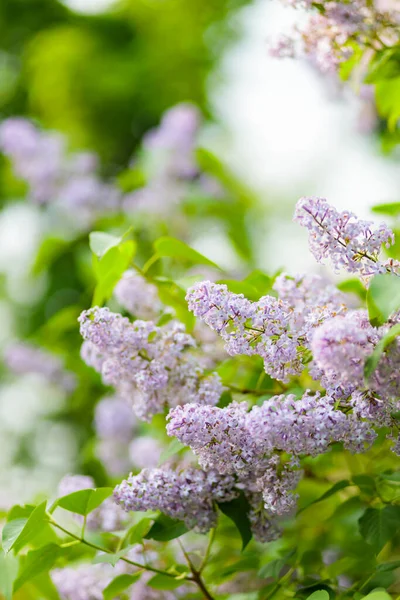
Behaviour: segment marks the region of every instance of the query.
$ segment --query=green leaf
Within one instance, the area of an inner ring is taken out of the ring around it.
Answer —
[[[376,553],[379,553],[386,543],[394,537],[400,528],[400,506],[392,506],[388,505],[383,508],[367,508],[363,515],[359,520],[359,526],[360,532],[365,541],[374,547]]]
[[[373,495],[376,491],[375,479],[370,476],[363,474],[359,475],[354,475],[352,478],[353,483],[358,486],[361,492],[369,495]]]
[[[134,544],[141,543],[144,537],[150,530],[151,523],[154,519],[150,517],[145,517],[130,528],[128,538],[130,544]]]
[[[119,596],[120,593],[124,591],[137,581],[140,577],[142,573],[138,573],[134,574],[123,574],[118,576],[114,579],[111,582],[103,591],[104,600],[112,600]]]
[[[278,579],[281,571],[286,564],[286,560],[283,558],[273,560],[266,564],[261,567],[258,573],[258,576],[264,578],[269,578]]]
[[[118,237],[104,232],[94,231],[89,234],[89,245],[91,250],[96,256],[101,257],[110,249],[119,245],[122,241],[122,237]]]
[[[28,518],[34,510],[36,508],[35,505],[14,505],[7,514],[7,521],[11,521],[17,519],[28,519]]]
[[[370,63],[366,77],[364,78],[365,83],[376,83],[383,80],[392,79],[400,76],[400,48],[394,47],[377,52]]]
[[[136,250],[136,244],[133,240],[129,240],[117,246],[114,246],[107,250],[101,258],[94,257],[94,269],[97,280],[97,284],[94,292],[93,305],[102,305],[104,301],[111,297],[115,286],[118,282],[124,273],[130,266]]]
[[[367,357],[364,366],[364,377],[367,382],[376,369],[378,365],[383,353],[388,346],[400,335],[400,323],[391,327],[387,333],[381,339],[375,347],[371,355]]]
[[[18,518],[10,521],[6,523],[2,531],[2,547],[5,552],[8,552],[12,547],[19,536],[23,530],[28,520],[27,518]]]
[[[163,514],[161,514],[156,520],[149,532],[145,535],[145,539],[153,539],[157,541],[168,541],[177,538],[186,533],[188,529],[185,524],[181,521],[173,519]]]
[[[377,326],[384,324],[392,314],[400,308],[400,277],[389,273],[387,274],[379,274],[373,277],[367,292],[367,304],[370,321],[372,325]]]
[[[352,485],[351,481],[346,480],[342,480],[337,482],[329,489],[319,497],[313,501],[302,508],[298,510],[297,514],[300,514],[311,506],[324,500],[335,494],[335,493],[348,487]]]
[[[393,202],[391,203],[384,203],[378,204],[374,206],[371,208],[372,212],[380,214],[382,214],[394,217],[400,215],[400,202]]]
[[[397,569],[400,568],[400,560],[396,560],[398,561],[394,561],[386,563],[382,563],[377,566],[376,570],[380,572],[392,571]]]
[[[242,549],[243,551],[252,538],[252,533],[249,518],[248,520],[249,504],[243,492],[238,497],[229,502],[221,503],[217,503],[221,511],[234,522],[242,538]]]
[[[392,598],[386,591],[382,590],[377,590],[370,593],[366,596],[364,596],[362,600],[392,600]]]
[[[34,509],[28,518],[25,525],[20,533],[13,543],[9,546],[8,550],[14,549],[15,553],[17,553],[29,542],[38,535],[48,521],[46,514],[46,500]]]
[[[59,545],[52,543],[35,550],[29,551],[21,569],[18,577],[14,584],[14,593],[24,585],[28,581],[32,579],[40,573],[51,569],[57,560],[65,551]]]
[[[352,293],[358,296],[361,300],[365,301],[367,293],[366,288],[362,284],[359,279],[349,279],[341,282],[337,285],[338,289],[346,293]]]
[[[285,565],[287,565],[289,560],[296,554],[296,549],[291,550],[291,551],[281,558],[273,560],[262,566],[258,572],[258,576],[263,578],[267,578],[271,577],[275,579],[279,578],[280,573]]]
[[[398,77],[380,81],[376,84],[375,93],[376,103],[379,115],[388,120],[388,128],[390,132],[394,132],[396,129],[398,120],[400,117],[400,77]]]
[[[173,237],[162,237],[155,241],[154,245],[157,257],[171,257],[176,259],[180,259],[195,265],[197,264],[204,265],[220,270],[220,267],[212,261],[183,242]]]
[[[186,298],[186,291],[173,281],[163,278],[154,278],[153,283],[157,286],[159,297],[162,303],[173,308],[176,314],[177,319],[184,323],[187,330],[189,333],[193,330],[195,323],[195,317],[188,309]]]
[[[0,550],[0,595],[4,596],[5,600],[12,600],[13,584],[17,575],[18,571],[18,565],[19,561],[17,557],[12,554],[5,554],[3,550]]]
[[[241,281],[227,279],[223,279],[216,282],[218,284],[225,284],[230,292],[237,294],[243,294],[247,298],[251,300],[256,301],[260,299],[260,295],[256,288],[245,280]]]
[[[166,462],[170,458],[178,454],[187,447],[179,441],[179,440],[175,438],[170,443],[166,449],[164,449],[160,456],[159,460],[158,465],[159,466]]]
[[[329,594],[327,591],[323,590],[318,590],[314,592],[309,596],[308,596],[307,600],[329,600]]]
[[[249,274],[243,281],[249,284],[257,290],[258,294],[258,299],[266,294],[270,291],[272,287],[273,279],[269,276],[264,273],[260,270],[256,269]]]
[[[117,552],[113,553],[106,553],[98,554],[93,558],[92,563],[95,564],[111,564],[114,568],[118,561],[122,558],[128,554],[130,550],[134,547],[134,545],[130,545]]]
[[[149,580],[147,585],[155,589],[160,590],[173,590],[185,583],[184,581],[160,574],[157,574]]]
[[[33,274],[37,275],[48,269],[55,262],[59,256],[65,252],[69,245],[69,241],[58,238],[50,237],[42,242],[37,253],[32,269]]]
[[[104,502],[104,500],[111,496],[113,492],[113,488],[106,488],[89,489],[77,491],[60,498],[56,500],[56,505],[71,512],[84,516],[86,516]]]
[[[44,501],[31,512],[28,518],[19,518],[7,522],[2,531],[2,546],[5,551],[8,552],[12,549],[17,553],[29,542],[39,534],[44,527],[48,520],[46,516],[46,501]]]

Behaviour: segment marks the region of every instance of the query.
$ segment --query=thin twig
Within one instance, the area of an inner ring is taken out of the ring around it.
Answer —
[[[114,554],[111,550],[102,547],[74,534],[66,529],[58,523],[52,518],[50,514],[47,514],[50,524],[57,528],[75,540],[96,550],[108,554]],[[129,559],[125,557],[121,556],[119,559],[131,565],[143,570],[147,570],[159,574],[174,578],[177,576],[169,572],[158,569],[147,565],[143,565]],[[185,576],[185,579],[191,580],[191,578]]]

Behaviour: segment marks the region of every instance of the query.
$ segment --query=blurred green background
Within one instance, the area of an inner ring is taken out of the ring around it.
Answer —
[[[101,156],[108,171],[127,160],[144,131],[156,124],[165,109],[181,101],[193,101],[206,110],[205,79],[226,45],[234,38],[235,33],[228,17],[247,0],[127,0],[117,3],[106,13],[89,15],[76,13],[56,0],[3,0],[0,4],[0,112],[2,116],[29,115],[45,126],[67,132],[73,146],[94,148]],[[80,4],[85,11],[85,0]]]

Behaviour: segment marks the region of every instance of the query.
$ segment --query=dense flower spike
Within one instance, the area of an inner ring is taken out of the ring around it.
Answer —
[[[297,276],[293,278],[284,273],[277,279],[274,286],[279,295],[279,299],[272,296],[265,296],[256,302],[251,302],[242,295],[229,292],[227,286],[204,281],[189,289],[187,295],[189,309],[220,335],[225,342],[225,348],[229,354],[260,355],[264,360],[265,371],[272,377],[287,382],[292,375],[299,375],[309,359],[309,345],[313,330],[327,318],[346,312],[346,297],[320,276]]]
[[[120,398],[130,400],[138,417],[144,420],[150,420],[154,414],[162,412],[166,406],[174,406],[187,402],[194,402],[216,404],[223,390],[220,379],[217,374],[205,375],[197,357],[189,352],[195,345],[195,341],[191,336],[185,333],[183,325],[172,321],[161,327],[157,327],[154,323],[138,320],[131,323],[128,319],[105,308],[96,307],[82,313],[79,319],[81,326],[81,332],[86,344],[82,356],[92,366],[101,372],[104,382],[115,387]]]
[[[348,447],[355,451],[374,440],[373,433],[368,425],[358,421],[353,417],[336,410],[332,399],[317,393],[313,396],[306,392],[299,401],[293,394],[277,396],[265,401],[261,406],[254,406],[247,414],[246,406],[242,404],[220,408],[204,406],[190,405],[175,408],[170,412],[167,432],[192,448],[203,467],[213,468],[222,473],[237,473],[252,472],[258,475],[264,471],[268,463],[268,458],[276,451],[284,451],[295,456],[306,454],[315,456],[326,451],[332,442],[341,441]]]
[[[232,355],[238,354],[259,355],[264,359],[266,372],[273,377],[286,381],[290,375],[300,374],[302,367],[301,360],[297,352],[298,342],[296,334],[290,336],[291,309],[287,304],[271,296],[265,296],[257,302],[251,302],[242,295],[229,292],[227,286],[204,281],[189,289],[187,295],[188,307],[193,313],[221,335],[225,342],[225,350]]]
[[[170,469],[144,469],[139,475],[130,477],[115,488],[114,497],[117,503],[127,511],[133,511],[160,510],[170,517],[184,521],[188,528],[194,528],[200,532],[206,532],[216,524],[216,514],[213,501],[227,502],[235,497],[237,493],[234,489],[234,481],[232,477],[219,475],[214,471],[210,470],[206,472],[198,469],[187,469],[179,473]]]
[[[294,219],[309,230],[309,245],[312,253],[319,263],[328,258],[336,271],[343,269],[351,273],[358,273],[361,277],[365,278],[378,273],[383,273],[392,269],[379,260],[379,255],[383,244],[388,248],[394,241],[394,234],[384,223],[374,228],[372,222],[358,219],[353,213],[346,211],[340,212],[328,204],[324,198],[308,197],[299,200],[297,204]]]
[[[74,374],[66,370],[62,360],[56,356],[40,348],[31,345],[25,342],[18,342],[8,345],[4,354],[4,361],[8,368],[16,374],[35,373],[40,375],[46,380],[63,388],[66,392],[70,393],[76,388],[76,379]]]

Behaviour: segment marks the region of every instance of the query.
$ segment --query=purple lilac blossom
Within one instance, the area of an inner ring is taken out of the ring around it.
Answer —
[[[376,4],[364,0],[356,0],[344,3],[329,0],[323,4],[323,11],[317,12],[313,3],[308,0],[291,0],[287,3],[295,7],[306,8],[311,11],[310,18],[304,27],[296,27],[292,36],[280,36],[288,39],[280,50],[280,37],[275,45],[277,49],[273,56],[280,57],[286,57],[285,50],[286,46],[298,44],[303,48],[295,54],[304,54],[322,73],[335,73],[340,65],[353,55],[354,43],[360,48],[369,49],[373,47],[377,50],[397,43],[399,39],[399,33],[394,25],[399,23],[398,12],[395,7],[384,10]]]
[[[379,256],[383,245],[389,247],[394,241],[394,233],[383,223],[376,227],[371,222],[358,219],[353,213],[346,211],[339,212],[327,203],[325,199],[316,197],[306,197],[299,200],[296,206],[294,220],[309,230],[309,245],[312,253],[318,262],[323,262],[326,258],[331,261],[336,272],[343,269],[351,273],[357,273],[363,278],[367,278],[375,274],[387,272],[390,268],[379,260]]]
[[[222,476],[212,470],[186,469],[181,472],[174,471],[170,469],[159,469],[145,469],[137,476],[131,476],[116,487],[114,493],[114,500],[127,511],[159,510],[170,517],[184,521],[188,528],[192,528],[203,533],[215,526],[217,517],[213,501],[227,502],[236,496],[237,492],[234,488],[234,479],[229,476]]]
[[[350,311],[344,316],[337,316],[327,320],[315,330],[311,346],[315,363],[323,372],[328,381],[333,380],[343,385],[350,384],[363,387],[364,373],[364,364],[367,357],[372,354],[379,337],[374,329],[369,323],[367,315],[364,311]]]
[[[114,386],[119,396],[131,402],[135,413],[140,419],[150,420],[154,414],[162,412],[166,406],[175,406],[181,403],[197,401],[216,405],[223,390],[219,376],[215,373],[206,376],[197,357],[189,352],[196,346],[194,339],[184,332],[184,326],[173,321],[159,327],[150,321],[135,320],[132,324],[127,318],[103,308],[96,307],[82,313],[80,317],[81,333],[86,343],[92,344],[88,353],[85,349],[84,356],[89,355],[91,365],[100,370],[105,384]],[[98,355],[94,352],[92,346],[96,348]]]
[[[222,408],[190,404],[170,410],[167,434],[176,437],[184,444],[190,446],[199,459],[200,465],[204,468],[212,468],[221,473],[252,473],[259,477],[265,470],[271,457],[277,451],[283,451],[294,456],[309,455],[314,456],[328,451],[330,443],[342,441],[351,451],[362,451],[374,440],[374,434],[369,425],[358,420],[352,415],[347,415],[335,409],[334,401],[329,396],[321,396],[318,392],[313,396],[306,392],[299,401],[293,394],[272,397],[260,406],[255,406],[247,413],[245,403],[232,405]]]

